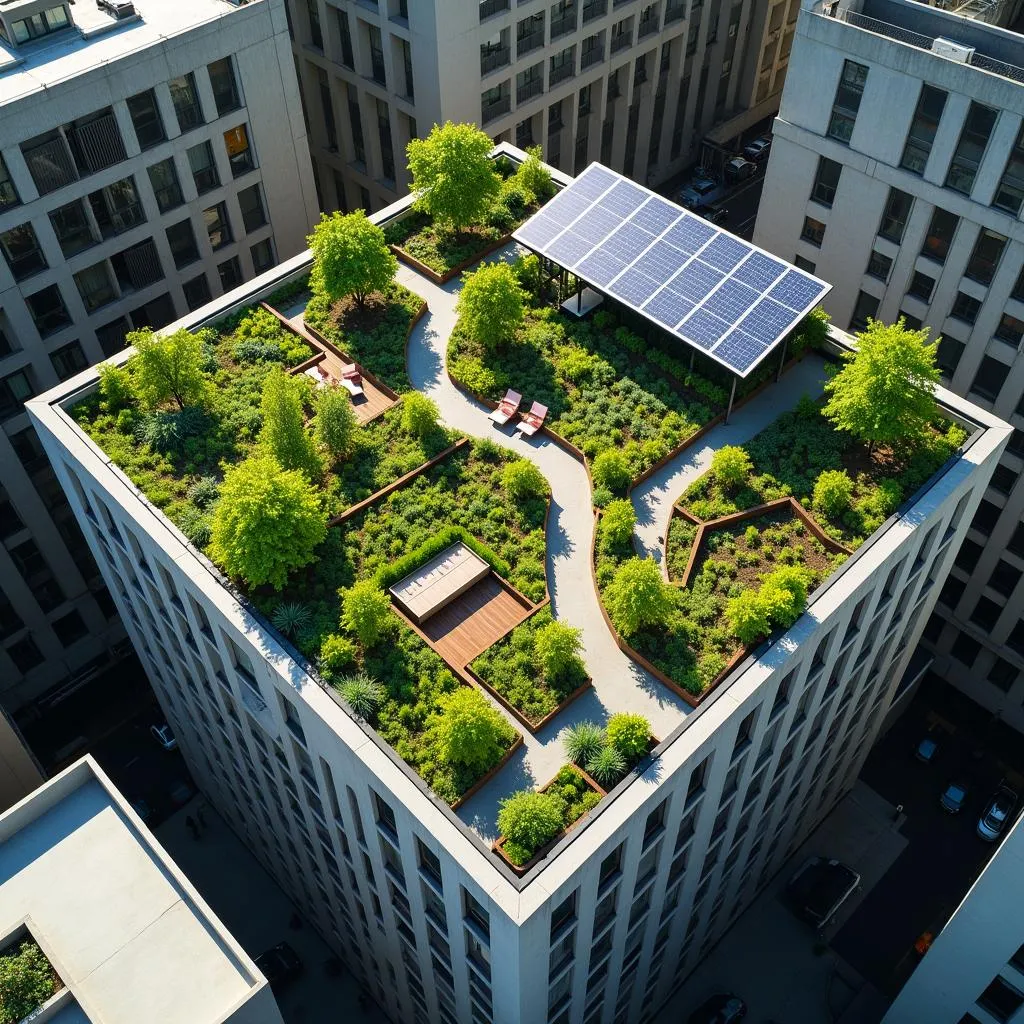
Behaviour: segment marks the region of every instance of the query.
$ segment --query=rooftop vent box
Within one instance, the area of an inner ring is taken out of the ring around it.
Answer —
[[[971,62],[975,49],[957,42],[940,37],[933,40],[931,50],[936,54],[950,60],[966,64]]]

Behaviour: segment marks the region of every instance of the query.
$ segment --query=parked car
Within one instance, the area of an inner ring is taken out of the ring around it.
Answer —
[[[747,1008],[742,999],[733,995],[723,993],[714,995],[705,1001],[688,1019],[688,1024],[732,1024],[741,1020],[746,1016]]]
[[[725,208],[714,209],[709,207],[703,207],[693,211],[701,217],[716,225],[724,225],[728,220],[729,214],[729,210]]]
[[[843,904],[858,887],[861,879],[859,874],[837,860],[813,857],[806,861],[787,883],[786,896],[790,907],[796,915],[818,928],[822,928],[832,920]]]
[[[151,725],[150,732],[159,744],[167,751],[172,751],[176,749],[178,745],[177,740],[168,724],[164,723],[159,725]]]
[[[742,181],[748,179],[757,171],[757,165],[743,157],[737,156],[730,160],[725,166],[725,176],[727,180],[738,181]]]
[[[277,991],[287,986],[303,973],[302,961],[292,947],[286,942],[281,942],[255,958],[255,963],[270,985],[271,989]]]
[[[769,155],[772,142],[771,136],[760,136],[744,147],[743,151],[743,155],[755,163],[759,163],[767,159]]]
[[[919,743],[915,750],[915,758],[924,763],[930,763],[934,760],[938,750],[938,742],[929,736],[925,736]]]
[[[963,808],[968,792],[966,783],[959,781],[951,781],[943,792],[940,798],[940,807],[951,814],[959,813]]]
[[[977,825],[977,834],[986,841],[993,842],[997,840],[1012,819],[1018,803],[1018,796],[1016,792],[1002,783],[987,805]]]
[[[708,205],[724,195],[724,189],[721,184],[709,178],[695,178],[682,189],[679,195],[679,202],[686,208],[692,210]]]

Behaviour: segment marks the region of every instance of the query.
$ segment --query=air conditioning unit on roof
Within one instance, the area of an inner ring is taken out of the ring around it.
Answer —
[[[940,37],[933,40],[931,49],[933,53],[956,62],[967,64],[971,62],[975,49],[960,43]]]

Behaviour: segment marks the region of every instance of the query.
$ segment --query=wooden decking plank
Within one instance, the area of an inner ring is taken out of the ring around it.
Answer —
[[[441,656],[454,665],[465,666],[526,617],[530,611],[491,575],[427,620],[421,627]]]

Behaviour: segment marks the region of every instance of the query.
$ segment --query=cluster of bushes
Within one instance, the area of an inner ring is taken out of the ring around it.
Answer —
[[[37,943],[30,939],[26,939],[14,947],[10,947],[0,955],[0,1024],[17,1024],[28,1017],[63,986],[58,976]]]
[[[731,629],[743,644],[750,644],[766,636],[775,628],[787,628],[795,622],[806,606],[809,580],[807,572],[800,566],[783,566],[763,576],[757,589],[746,589],[728,601],[725,613]]]
[[[553,619],[549,608],[545,607],[524,622],[478,657],[470,666],[473,672],[534,724],[556,710],[560,704],[587,680],[587,671],[580,655],[581,643],[579,631]]]
[[[605,728],[586,720],[567,729],[563,741],[566,754],[571,762],[584,769],[604,789],[609,790],[649,752],[652,739],[650,724],[642,715],[628,713],[618,713],[611,716]]]

